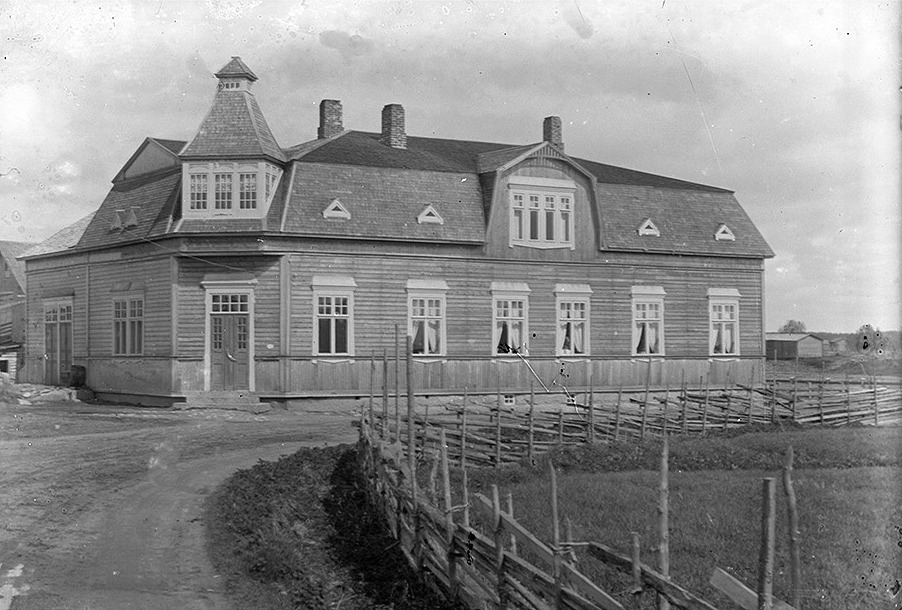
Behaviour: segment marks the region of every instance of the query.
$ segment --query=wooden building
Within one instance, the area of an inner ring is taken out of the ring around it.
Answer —
[[[768,359],[822,358],[825,354],[825,341],[818,336],[808,333],[766,333],[766,355]]]
[[[35,381],[62,382],[69,363],[85,366],[88,386],[109,399],[167,403],[197,391],[250,391],[273,401],[313,395],[362,395],[368,392],[372,356],[395,355],[395,325],[414,338],[416,388],[427,393],[527,388],[534,372],[547,384],[612,386],[693,382],[710,373],[713,382],[761,377],[763,355],[763,259],[774,255],[730,191],[567,156],[558,116],[544,119],[541,142],[518,146],[407,135],[401,105],[385,105],[378,134],[344,129],[340,101],[323,100],[316,139],[286,149],[277,144],[250,89],[257,76],[237,57],[216,74],[219,81],[212,107],[190,142],[146,138],[114,179],[110,193],[84,227],[70,230],[67,248],[52,243],[28,260],[29,293],[28,376]]]
[[[36,245],[32,243],[8,241],[0,241],[0,372],[9,374],[11,380],[16,381],[17,373],[23,359],[26,333],[26,298],[25,293],[26,275],[25,262],[17,258]]]

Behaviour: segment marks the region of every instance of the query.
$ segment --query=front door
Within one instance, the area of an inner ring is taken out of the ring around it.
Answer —
[[[67,385],[73,358],[72,333],[72,305],[68,303],[45,303],[44,311],[45,321],[45,369],[44,382],[48,385]]]
[[[249,316],[245,313],[210,314],[210,324],[211,390],[245,390],[249,388]]]

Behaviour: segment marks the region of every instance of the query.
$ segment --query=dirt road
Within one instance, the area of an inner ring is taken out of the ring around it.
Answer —
[[[338,413],[274,411],[263,415],[222,411],[175,411],[65,403],[36,406],[0,405],[0,610],[111,610],[230,609],[221,578],[214,573],[206,554],[202,518],[203,501],[212,490],[235,470],[295,452],[299,447],[356,441],[351,412]]]

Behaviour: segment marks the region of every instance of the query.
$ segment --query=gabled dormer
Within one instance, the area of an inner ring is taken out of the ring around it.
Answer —
[[[182,213],[185,218],[261,218],[266,215],[283,172],[284,154],[275,139],[250,89],[257,78],[239,57],[234,57],[216,75],[218,83],[213,105],[194,137],[180,152],[183,173],[182,188]]]

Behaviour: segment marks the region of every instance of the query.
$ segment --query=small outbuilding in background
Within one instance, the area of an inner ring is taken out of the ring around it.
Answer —
[[[800,358],[822,358],[824,354],[824,339],[810,333],[766,333],[766,354],[768,360],[780,359],[789,360]]]

